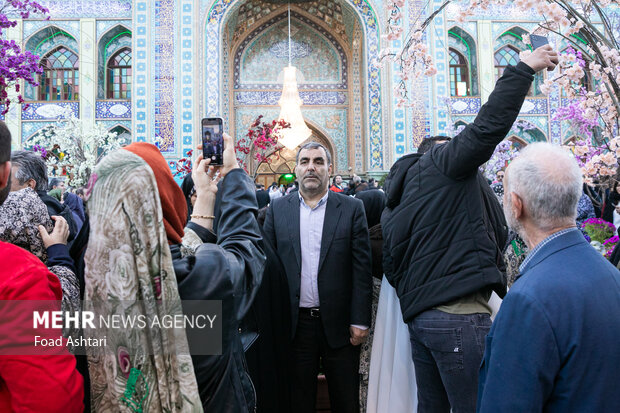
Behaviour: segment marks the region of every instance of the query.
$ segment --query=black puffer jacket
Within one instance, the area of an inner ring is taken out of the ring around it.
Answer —
[[[190,222],[187,227],[194,229],[204,242],[197,250],[195,256],[182,257],[178,244],[170,247],[181,300],[222,300],[222,355],[193,355],[192,359],[204,411],[223,413],[254,412],[256,403],[256,396],[246,366],[239,328],[255,297],[261,282],[265,261],[265,257],[259,243],[261,236],[256,218],[257,208],[254,185],[243,169],[235,169],[228,173],[218,189],[221,193],[221,209],[217,237],[205,229]],[[195,345],[190,339],[190,349]]]
[[[490,287],[502,297],[506,294],[505,269],[501,252],[506,241],[507,229],[503,212],[496,197],[478,170],[479,166],[489,160],[496,146],[503,140],[517,117],[533,78],[533,71],[522,62],[516,67],[508,67],[476,119],[451,141],[442,145],[437,145],[424,155],[414,154],[403,157],[392,166],[385,184],[388,200],[382,219],[384,239],[384,269],[387,279],[397,290],[405,322],[409,321],[418,314],[439,305]]]

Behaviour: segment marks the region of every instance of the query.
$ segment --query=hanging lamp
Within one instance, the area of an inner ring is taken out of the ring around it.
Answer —
[[[304,120],[300,109],[303,102],[299,95],[297,80],[297,69],[291,65],[292,56],[291,51],[291,26],[290,3],[288,4],[288,21],[289,65],[283,69],[283,88],[281,97],[278,103],[281,108],[279,119],[289,123],[291,127],[282,130],[279,142],[286,147],[292,150],[311,136],[312,132],[307,126]]]

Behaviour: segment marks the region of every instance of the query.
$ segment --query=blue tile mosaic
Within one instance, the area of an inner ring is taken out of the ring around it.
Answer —
[[[21,119],[24,120],[55,120],[61,118],[68,107],[75,117],[79,117],[79,102],[65,102],[57,101],[59,102],[47,103],[30,103],[27,109],[22,110]]]
[[[235,103],[242,105],[277,105],[282,94],[280,91],[276,92],[272,91],[251,91],[249,92],[235,92]],[[300,91],[300,97],[305,105],[342,105],[347,104],[348,100],[347,92],[308,92]]]
[[[131,119],[131,101],[127,100],[128,101],[96,101],[96,119]]]

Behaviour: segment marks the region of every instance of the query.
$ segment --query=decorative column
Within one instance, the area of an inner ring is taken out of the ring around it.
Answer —
[[[132,11],[133,15],[132,18],[133,29],[132,34],[132,67],[133,65],[132,106],[133,121],[132,135],[134,140],[140,142],[151,142],[151,132],[150,125],[147,121],[147,113],[152,101],[151,97],[150,88],[146,80],[150,78],[150,67],[148,64],[148,59],[150,47],[149,24],[149,17],[150,7],[153,3],[145,0],[139,0],[133,3]]]
[[[431,106],[427,107],[428,111],[428,116],[433,118],[432,125],[433,135],[444,135],[449,122],[448,111],[445,102],[449,102],[450,94],[448,58],[448,50],[447,31],[445,25],[445,9],[435,17],[430,24],[428,29],[429,37],[430,52],[432,56],[438,73],[432,77]],[[433,6],[433,11],[441,7],[443,1],[439,0],[435,0]]]
[[[408,84],[409,101],[411,105],[410,111],[408,129],[412,132],[408,142],[408,152],[414,152],[419,144],[430,133],[430,124],[428,119],[429,107],[429,100],[428,96],[429,82],[427,77],[419,77]],[[409,29],[411,29],[417,19],[423,20],[427,13],[425,9],[428,2],[421,0],[411,0],[409,3]],[[398,154],[398,146],[396,149],[398,155],[402,157],[402,154]]]
[[[151,32],[152,40],[151,49],[152,57],[149,63],[152,67],[150,85],[153,95],[149,112],[152,124],[153,134],[159,141],[159,148],[164,155],[177,158],[179,154],[176,136],[176,127],[175,104],[176,96],[175,92],[177,82],[175,70],[177,30],[174,0],[157,0],[151,10],[152,28]]]
[[[478,20],[477,23],[478,42],[479,72],[480,89],[481,99],[481,104],[484,104],[488,99],[490,94],[494,88],[495,83],[494,62],[493,34],[492,29],[492,22],[488,20]]]
[[[193,51],[195,47],[199,42],[194,40],[194,25],[200,19],[194,19],[193,15],[198,14],[199,6],[195,4],[194,0],[182,0],[180,8],[176,13],[180,13],[180,23],[181,33],[180,40],[181,46],[177,52],[177,72],[181,74],[180,96],[177,100],[177,114],[182,114],[180,122],[182,141],[182,156],[186,157],[191,149],[197,145],[200,137],[198,123],[200,118],[194,110],[194,96],[200,96],[194,91],[200,88],[194,87],[194,79],[200,79],[199,65],[195,64]]]
[[[79,90],[80,118],[92,126],[94,126],[95,120],[95,116],[97,89],[97,49],[95,46],[97,42],[96,23],[95,19],[91,18],[80,19],[80,41],[79,82]]]

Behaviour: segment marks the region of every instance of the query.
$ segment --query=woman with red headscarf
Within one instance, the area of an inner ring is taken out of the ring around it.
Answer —
[[[224,166],[217,170],[199,156],[192,173],[197,196],[190,222],[186,226],[188,209],[182,191],[173,179],[169,167],[157,147],[144,143],[134,143],[107,156],[94,171],[96,179],[88,205],[91,218],[91,235],[87,252],[86,298],[116,304],[113,310],[135,315],[144,313],[148,317],[180,314],[179,300],[217,300],[222,302],[222,340],[221,355],[194,355],[188,358],[188,339],[176,329],[146,328],[137,332],[97,329],[91,334],[106,335],[113,350],[89,358],[93,395],[93,409],[118,411],[128,403],[150,412],[179,411],[247,412],[255,410],[255,395],[245,365],[239,325],[248,309],[259,286],[265,258],[258,244],[261,237],[256,219],[257,205],[252,181],[237,164],[232,139],[225,135]],[[213,233],[215,195],[220,181],[221,209],[217,234]],[[190,340],[189,349],[197,345]],[[143,305],[133,305],[138,299]]]

